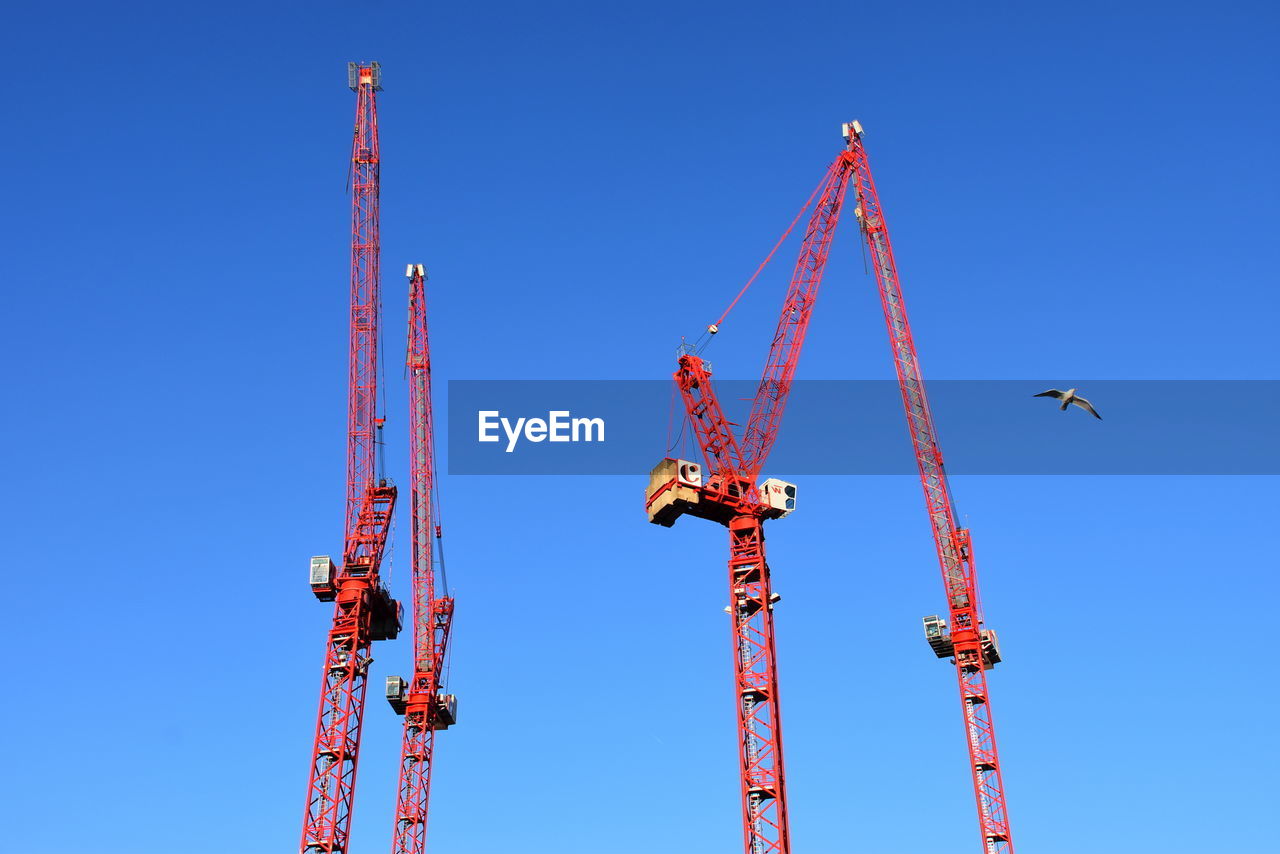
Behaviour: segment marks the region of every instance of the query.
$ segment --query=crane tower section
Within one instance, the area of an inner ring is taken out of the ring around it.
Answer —
[[[847,147],[830,166],[816,192],[799,254],[742,439],[737,439],[711,384],[711,366],[689,347],[682,348],[674,378],[706,465],[670,458],[662,460],[651,474],[645,505],[651,522],[668,527],[685,514],[724,524],[729,531],[729,612],[733,652],[744,854],[787,854],[791,851],[775,641],[774,608],[780,598],[773,590],[764,544],[764,521],[787,515],[795,509],[796,486],[772,478],[756,483],[777,435],[852,173],[853,155]],[[714,335],[718,323],[707,329]]]
[[[392,847],[393,854],[425,854],[429,797],[434,759],[435,733],[457,722],[456,697],[442,693],[442,682],[454,607],[451,596],[437,596],[437,579],[433,540],[441,535],[437,507],[430,355],[428,343],[425,285],[426,275],[423,265],[408,266],[410,295],[407,368],[409,373],[412,565],[413,677],[407,682],[399,676],[388,677],[386,696],[393,710],[404,718]]]
[[[349,84],[358,97],[351,160],[353,197],[345,522],[342,566],[337,568],[328,556],[312,558],[310,584],[317,599],[335,602],[334,616],[326,640],[319,706],[309,773],[300,848],[301,854],[330,854],[349,851],[349,840],[372,642],[396,638],[401,626],[402,608],[383,584],[380,572],[397,495],[396,487],[377,475],[376,436],[382,422],[377,415],[377,359],[379,339],[378,201],[379,169],[376,93],[382,87],[379,64],[349,64]]]

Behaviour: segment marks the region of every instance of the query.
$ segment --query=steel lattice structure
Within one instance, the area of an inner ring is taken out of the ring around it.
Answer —
[[[346,530],[349,538],[367,486],[375,476],[375,456],[380,308],[380,156],[375,93],[381,89],[380,69],[377,63],[355,69],[356,78],[350,86],[358,93],[351,162],[352,212],[350,335],[348,399],[347,507]]]
[[[439,695],[454,607],[452,597],[436,595],[436,578],[432,538],[441,536],[436,507],[434,436],[431,391],[431,366],[428,339],[425,288],[426,275],[422,265],[409,266],[410,298],[407,366],[410,384],[410,439],[414,674],[407,687],[399,677],[389,678],[387,696],[396,712],[405,715],[392,846],[393,854],[425,854],[429,799],[436,731],[454,723],[457,708],[452,696]]]
[[[818,187],[800,253],[742,440],[738,440],[711,387],[711,367],[689,347],[683,347],[675,377],[688,419],[710,472],[705,483],[695,464],[668,458],[652,471],[646,504],[651,522],[669,526],[683,513],[724,523],[730,530],[731,620],[734,644],[745,846],[747,854],[790,852],[772,614],[773,594],[764,550],[763,521],[790,513],[790,505],[775,502],[774,492],[794,486],[771,480],[755,484],[777,434],[845,196],[852,186],[857,202],[856,216],[871,254],[907,418],[947,594],[950,624],[936,617],[925,618],[927,638],[938,656],[955,659],[985,854],[1013,854],[1008,817],[984,671],[1000,660],[995,633],[984,629],[968,530],[958,525],[888,235],[857,121],[844,125],[845,146]]]
[[[1001,659],[994,632],[984,629],[969,531],[959,526],[935,425],[930,410],[887,227],[863,143],[861,128],[856,122],[845,126],[855,166],[855,189],[862,232],[870,252],[881,299],[908,426],[915,453],[948,604],[950,630],[936,617],[926,618],[927,637],[939,657],[952,657],[956,667],[983,845],[987,854],[1012,854],[1013,847],[985,672]]]
[[[770,571],[765,555],[763,522],[790,511],[766,498],[772,483],[755,484],[776,438],[851,176],[852,154],[847,149],[831,164],[818,191],[742,441],[738,442],[713,390],[709,365],[691,351],[682,352],[674,378],[710,473],[705,482],[680,475],[681,461],[665,460],[655,471],[647,501],[651,521],[669,526],[683,512],[725,524],[730,534],[729,578],[731,627],[733,647],[744,843],[745,854],[789,854],[791,847],[786,792],[773,611],[777,598],[771,589]]]
[[[327,638],[318,715],[308,783],[300,849],[303,854],[347,852],[372,642],[395,638],[400,629],[401,609],[380,580],[380,569],[396,499],[396,487],[376,475],[376,435],[381,423],[377,413],[377,367],[380,303],[378,216],[379,158],[375,92],[381,88],[379,64],[349,64],[349,85],[358,94],[352,153],[352,232],[347,476],[344,553],[340,570],[326,557],[312,558],[311,588],[321,601],[335,601],[335,615]]]

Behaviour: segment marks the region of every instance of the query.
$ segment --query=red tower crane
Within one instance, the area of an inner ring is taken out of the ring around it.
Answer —
[[[396,487],[377,475],[377,435],[383,422],[377,415],[377,368],[380,306],[379,245],[379,155],[375,93],[381,89],[379,64],[348,64],[349,87],[358,94],[352,154],[352,232],[347,477],[344,550],[340,569],[326,556],[312,558],[310,581],[313,593],[322,601],[335,601],[335,612],[326,643],[318,716],[308,784],[300,848],[302,854],[347,852],[372,641],[394,639],[400,630],[402,609],[384,585],[379,575],[396,497]]]
[[[969,531],[959,526],[911,332],[889,237],[862,139],[862,126],[856,121],[843,126],[846,147],[819,185],[800,255],[742,442],[738,443],[710,385],[711,368],[689,347],[683,347],[675,379],[709,471],[706,479],[697,464],[667,457],[653,470],[645,502],[651,522],[669,527],[684,513],[723,523],[730,529],[730,576],[738,715],[746,854],[790,851],[773,635],[772,594],[763,546],[763,520],[787,515],[794,507],[795,487],[773,479],[754,485],[775,439],[845,193],[852,182],[857,203],[856,215],[871,255],[948,601],[949,621],[933,615],[924,619],[927,640],[937,656],[955,660],[983,844],[985,854],[1012,854],[1013,850],[985,672],[1001,660],[996,634],[984,628]],[[725,316],[707,329],[714,336]]]
[[[683,513],[722,523],[728,528],[730,540],[729,575],[731,624],[734,661],[745,854],[789,854],[790,846],[774,631],[773,608],[779,597],[771,591],[769,568],[765,558],[763,521],[788,515],[795,507],[795,486],[770,478],[757,485],[756,480],[775,441],[843,203],[853,172],[853,151],[846,148],[831,165],[809,203],[814,205],[742,441],[738,441],[715,395],[710,378],[712,368],[688,347],[682,347],[674,377],[708,469],[705,479],[699,465],[667,457],[652,472],[645,505],[651,522],[669,527]]]
[[[861,126],[856,121],[843,126],[853,161],[857,214],[870,255],[879,290],[909,430],[914,449],[947,600],[950,623],[936,616],[924,618],[926,638],[938,658],[952,658],[956,667],[983,845],[986,854],[1012,854],[1013,847],[985,672],[1001,660],[995,632],[984,628],[969,531],[959,524],[909,322],[890,239],[863,143]]]
[[[456,723],[456,697],[440,693],[454,606],[452,597],[436,595],[436,577],[432,538],[441,539],[435,476],[434,430],[431,397],[431,367],[428,341],[425,290],[426,273],[422,265],[410,265],[407,271],[410,281],[409,326],[407,364],[410,382],[410,449],[412,536],[413,679],[407,684],[400,676],[387,677],[386,696],[395,713],[405,716],[392,847],[393,854],[425,854],[429,795],[433,765],[434,733]]]

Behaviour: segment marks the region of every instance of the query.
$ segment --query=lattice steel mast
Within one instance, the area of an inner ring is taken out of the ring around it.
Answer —
[[[425,271],[422,265],[410,265],[407,271],[410,281],[410,298],[407,366],[410,384],[410,438],[414,675],[408,684],[399,676],[388,677],[386,695],[394,711],[405,716],[392,847],[393,854],[425,854],[435,732],[456,723],[456,699],[440,692],[455,600],[437,595],[435,563],[432,540],[441,536],[437,507],[430,357],[425,296]]]
[[[789,854],[791,848],[787,804],[774,632],[773,607],[779,598],[772,592],[769,568],[765,557],[763,521],[785,515],[794,508],[795,486],[772,479],[755,483],[775,441],[851,175],[852,154],[845,149],[830,166],[818,191],[743,439],[738,443],[711,386],[711,367],[688,348],[683,348],[674,377],[709,471],[705,484],[696,464],[668,458],[652,473],[646,506],[652,522],[669,526],[683,513],[718,521],[730,530],[730,613],[733,644],[745,854]]]
[[[396,487],[377,475],[377,434],[382,424],[377,413],[377,368],[380,303],[379,252],[379,159],[376,94],[381,88],[379,64],[349,64],[349,87],[358,94],[352,153],[352,227],[347,475],[344,554],[340,570],[326,555],[311,559],[311,588],[320,601],[336,601],[333,621],[327,638],[318,715],[308,783],[300,849],[303,854],[347,852],[372,641],[396,638],[400,628],[401,609],[381,581],[379,573],[396,497]]]

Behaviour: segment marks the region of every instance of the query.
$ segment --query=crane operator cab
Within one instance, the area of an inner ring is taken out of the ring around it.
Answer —
[[[795,484],[789,483],[776,478],[767,478],[759,486],[761,503],[777,512],[775,518],[785,517],[795,510],[797,488]]]

